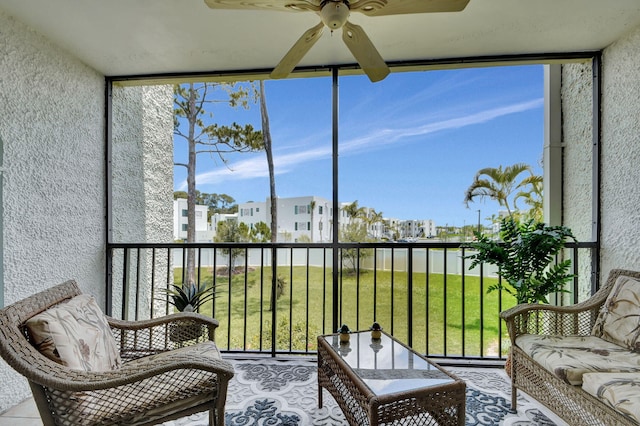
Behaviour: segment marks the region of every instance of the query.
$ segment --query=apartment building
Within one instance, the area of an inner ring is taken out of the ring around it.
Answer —
[[[332,238],[332,201],[316,196],[303,196],[301,197],[278,198],[278,242],[330,242]],[[433,220],[403,220],[388,218],[373,220],[376,213],[373,208],[363,207],[364,217],[355,219],[349,217],[344,208],[352,203],[340,203],[339,219],[342,227],[354,220],[367,222],[367,236],[373,239],[396,239],[430,237],[436,235],[435,224]],[[236,221],[245,225],[252,229],[260,222],[270,225],[271,219],[271,202],[269,198],[262,202],[251,201],[238,204],[238,214],[215,214],[207,221],[207,205],[196,205],[196,242],[210,242],[214,239],[218,223],[222,221]],[[174,238],[178,240],[187,239],[187,199],[175,199],[174,204]]]
[[[278,231],[277,242],[331,242],[332,227],[332,204],[330,200],[315,196],[301,196],[303,197],[278,198]],[[271,201],[268,197],[265,202],[256,202],[238,203],[238,223],[244,223],[251,228],[260,221],[269,225],[271,221]]]
[[[435,224],[433,220],[404,220],[399,222],[400,234],[400,238],[429,238],[435,236],[436,234]]]
[[[187,199],[179,198],[174,200],[173,205],[173,215],[174,219],[173,224],[173,230],[174,240],[185,240],[187,236],[188,217],[187,216]],[[196,242],[212,242],[214,233],[210,230],[208,218],[208,206],[204,205],[195,205],[196,231]]]

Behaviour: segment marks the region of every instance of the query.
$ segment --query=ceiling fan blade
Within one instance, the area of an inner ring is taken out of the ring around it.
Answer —
[[[359,12],[369,16],[379,16],[404,14],[447,12],[455,12],[462,11],[467,5],[470,0],[355,0],[350,2],[350,10]]]
[[[364,31],[360,26],[350,23],[348,20],[343,27],[343,40],[363,70],[372,82],[376,82],[382,80],[388,75],[390,71],[387,65],[373,44]]]
[[[274,79],[285,78],[292,72],[295,67],[322,35],[324,27],[324,23],[320,22],[319,24],[311,28],[304,33],[285,55],[271,73],[270,77]]]
[[[243,9],[283,11],[314,11],[316,12],[320,10],[320,0],[292,0],[288,1],[274,0],[204,0],[208,7],[214,9]]]

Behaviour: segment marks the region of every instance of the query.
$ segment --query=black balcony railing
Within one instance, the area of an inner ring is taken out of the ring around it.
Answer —
[[[470,253],[458,243],[434,243],[290,244],[281,243],[149,244],[110,244],[107,289],[107,310],[111,315],[125,319],[142,319],[172,313],[172,307],[166,303],[166,294],[159,290],[186,280],[187,256],[194,256],[194,281],[211,285],[217,296],[201,309],[201,313],[217,318],[221,324],[216,333],[216,341],[222,350],[230,352],[251,352],[277,354],[315,354],[317,335],[335,331],[343,323],[355,330],[367,329],[375,321],[392,334],[428,357],[476,360],[501,360],[508,350],[508,337],[498,314],[516,303],[507,292],[486,292],[487,288],[499,279],[493,266],[484,264],[470,271],[465,256]],[[553,295],[551,302],[557,304],[575,303],[589,295],[595,275],[592,266],[595,243],[571,243],[563,255],[571,258],[575,278],[567,293]]]

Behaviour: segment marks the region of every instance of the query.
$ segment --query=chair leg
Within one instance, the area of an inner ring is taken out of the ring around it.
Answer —
[[[228,380],[219,380],[218,387],[218,396],[217,400],[216,405],[210,412],[213,417],[213,423],[209,422],[211,426],[225,426],[225,409],[228,384]]]
[[[31,388],[34,399],[42,420],[43,426],[55,426],[55,421],[51,412],[48,405],[48,400],[45,393],[43,388],[41,386],[29,381],[30,388]]]
[[[515,385],[516,377],[516,370],[515,366],[516,362],[514,355],[513,346],[509,353],[509,374],[511,381],[511,408],[513,412],[517,412],[517,390]]]
[[[209,410],[209,426],[217,426],[217,422],[216,415],[217,409],[215,408],[213,408]]]

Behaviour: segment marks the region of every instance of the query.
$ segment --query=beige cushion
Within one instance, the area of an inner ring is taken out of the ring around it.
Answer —
[[[638,391],[640,387],[640,373],[589,373],[583,375],[583,390],[595,397],[603,401],[608,405],[634,421],[640,423],[640,392]]]
[[[640,281],[627,276],[619,276],[611,292],[602,307],[594,327],[593,334],[608,341],[625,347],[640,353]]]
[[[640,372],[640,355],[620,346],[594,336],[556,336],[534,335],[521,335],[516,338],[516,345],[546,369],[568,383],[574,385],[582,385],[582,378],[585,373],[594,372]]]
[[[105,317],[92,296],[83,294],[75,297],[66,302],[51,308],[33,317],[26,322],[27,329],[32,343],[42,354],[55,361],[72,369],[87,371],[106,371],[118,368],[121,364],[118,348]]]

